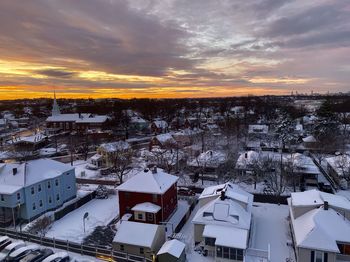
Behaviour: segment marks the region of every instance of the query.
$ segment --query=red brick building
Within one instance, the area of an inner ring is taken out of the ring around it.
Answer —
[[[155,169],[145,171],[131,178],[117,188],[119,197],[119,211],[120,217],[126,214],[131,214],[133,217],[129,220],[140,222],[158,224],[169,219],[171,215],[177,208],[177,183],[178,177],[169,174],[160,169],[154,168]]]

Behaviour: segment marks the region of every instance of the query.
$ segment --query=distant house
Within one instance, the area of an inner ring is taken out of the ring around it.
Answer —
[[[138,222],[141,222],[153,224],[158,224],[161,222],[167,221],[171,215],[177,208],[177,183],[178,177],[166,173],[160,169],[154,168],[151,170],[146,169],[146,170],[134,176],[119,186],[117,187],[119,199],[119,211],[120,217],[126,214],[133,214],[131,220]]]
[[[88,130],[97,132],[103,130],[106,124],[109,120],[108,116],[104,115],[97,115],[89,113],[79,113],[61,114],[60,110],[56,100],[56,96],[55,95],[52,111],[52,115],[46,119],[46,130],[47,134],[54,134],[58,133],[62,131],[66,132],[66,131],[70,132],[75,131],[79,133],[83,133],[88,131]]]
[[[292,193],[288,201],[290,212],[290,220],[294,244],[298,262],[320,261],[325,262],[350,261],[350,223],[349,219],[350,201],[343,197],[313,190],[297,193]]]
[[[36,135],[22,137],[18,137],[14,136],[11,141],[10,143],[16,148],[20,149],[33,151],[41,148],[48,144],[48,138],[46,135],[40,134],[34,134]]]
[[[198,129],[188,129],[189,128],[173,133],[172,135],[178,145],[182,148],[190,145],[193,144],[194,140],[196,137],[199,138],[201,134],[204,131],[202,131]]]
[[[211,150],[208,150],[208,151],[201,153],[199,156],[192,160],[188,162],[188,166],[193,169],[197,169],[199,168],[204,169],[205,172],[213,172],[221,165],[227,160],[227,156],[224,152]]]
[[[131,259],[139,261],[144,261],[143,258],[147,258],[151,261],[155,261],[156,255],[165,241],[165,229],[163,225],[149,224],[135,222],[129,221],[121,221],[117,228],[117,231],[113,240],[113,249],[117,251],[123,252],[128,254],[128,260]],[[136,258],[133,256],[137,256]]]
[[[140,116],[137,115],[135,116],[130,117],[130,128],[135,130],[137,131],[141,131],[147,129],[149,125],[149,122]]]
[[[124,141],[120,141],[114,142],[101,144],[97,149],[97,154],[92,157],[90,162],[100,168],[101,167],[112,167],[114,164],[115,158],[118,153],[122,153],[126,151],[131,149],[131,148],[128,142]]]
[[[302,145],[303,145],[305,149],[314,149],[317,143],[317,141],[314,136],[310,135],[308,136],[307,136],[303,138],[302,139]]]
[[[74,167],[49,159],[39,159],[21,163],[6,163],[0,165],[0,224],[7,224],[13,222],[13,217],[27,221],[31,220],[50,210],[54,210],[59,207],[68,200],[73,199],[76,195],[75,172]]]
[[[267,135],[269,130],[268,126],[267,125],[255,124],[253,125],[249,125],[248,128],[248,134],[253,135]]]
[[[325,159],[327,163],[327,170],[328,172],[338,183],[342,189],[347,189],[349,186],[348,182],[350,178],[350,155],[346,154],[340,154],[340,155],[329,157]]]
[[[162,120],[156,120],[152,122],[150,126],[151,132],[155,134],[166,133],[168,130],[168,123],[166,121]]]
[[[157,254],[158,262],[185,262],[186,260],[186,256],[185,249],[186,245],[182,242],[178,240],[174,239],[165,242]]]
[[[252,211],[253,195],[246,192],[235,185],[229,183],[224,185],[222,190],[217,194],[217,187],[211,189],[207,189],[206,192],[202,193],[201,198],[204,199],[209,192],[213,192],[209,197],[208,201],[201,206],[194,217],[192,221],[194,225],[194,242],[200,244],[208,255],[215,257],[215,261],[244,261],[245,253],[248,247],[249,235],[252,218]]]
[[[151,149],[156,146],[162,148],[174,148],[178,145],[177,144],[173,136],[169,133],[164,133],[166,134],[161,134],[157,135],[150,140],[149,149],[149,150],[153,150]]]

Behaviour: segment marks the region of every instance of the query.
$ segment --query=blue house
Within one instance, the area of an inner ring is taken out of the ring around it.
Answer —
[[[76,197],[76,191],[75,170],[72,166],[56,161],[48,159],[39,159],[21,163],[6,163],[0,164],[0,224],[9,224],[15,219],[20,219],[29,221],[48,211],[54,210],[63,205],[63,203]]]

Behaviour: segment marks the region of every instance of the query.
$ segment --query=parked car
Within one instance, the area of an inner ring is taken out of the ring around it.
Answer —
[[[46,258],[54,253],[51,249],[44,248],[46,249],[36,250],[35,250],[31,252],[21,259],[20,262],[40,262]]]
[[[7,246],[12,243],[12,240],[7,236],[1,236],[0,239],[0,251],[2,250]]]
[[[18,262],[23,258],[33,251],[41,249],[36,245],[29,245],[20,248],[10,253],[8,257],[7,257],[5,261],[8,262]]]
[[[54,254],[53,254],[45,258],[42,262],[69,262],[71,260],[67,252],[59,252]]]
[[[187,196],[195,196],[196,194],[195,192],[187,188],[183,187],[178,187],[177,192],[178,195]]]
[[[0,253],[0,262],[2,262],[6,260],[10,254],[16,250],[25,246],[24,242],[22,241],[16,241],[18,242],[14,242],[5,247]]]

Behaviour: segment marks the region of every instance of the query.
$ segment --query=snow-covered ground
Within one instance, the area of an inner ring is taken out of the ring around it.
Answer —
[[[169,236],[173,233],[173,229],[174,229],[178,226],[182,219],[188,211],[190,207],[190,206],[187,201],[183,200],[179,200],[178,203],[178,207],[176,211],[171,217],[168,224],[166,225],[167,229],[166,231]]]
[[[59,220],[55,221],[46,235],[48,237],[52,237],[56,239],[67,240],[74,242],[81,243],[85,237],[92,233],[94,229],[98,226],[106,225],[110,223],[114,218],[118,216],[119,212],[119,204],[117,195],[110,195],[108,199],[94,199],[72,212],[68,214]],[[83,221],[83,217],[86,212],[90,213],[89,214],[88,219],[85,220],[85,226],[86,232],[84,233]]]
[[[292,247],[287,246],[287,242],[292,242],[289,224],[287,218],[289,214],[289,210],[287,205],[281,205],[261,203],[254,203],[253,210],[253,226],[251,230],[251,247],[258,249],[267,250],[270,243],[271,257],[271,262],[277,262],[286,261],[286,258],[292,258],[295,262],[295,257],[294,252]]]
[[[100,174],[100,172],[96,170],[90,170],[86,168],[87,162],[88,161],[81,160],[77,160],[73,162],[73,166],[75,167],[75,173],[77,178],[89,178],[89,179],[93,178],[97,178]]]
[[[350,201],[350,190],[340,190],[336,192],[336,195],[340,195],[346,198]]]

